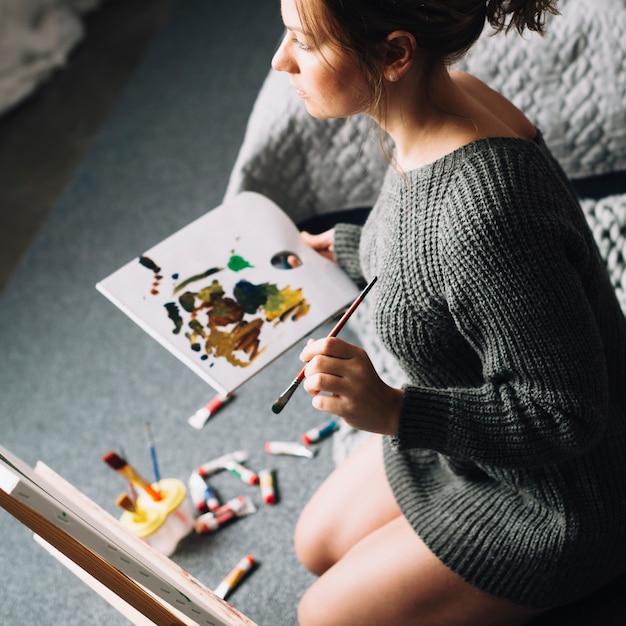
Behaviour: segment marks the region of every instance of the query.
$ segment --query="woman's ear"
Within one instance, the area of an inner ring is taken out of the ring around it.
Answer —
[[[387,36],[384,46],[384,75],[386,79],[392,82],[399,80],[404,75],[411,65],[414,59],[417,46],[415,38],[412,34],[406,31],[394,31]]]

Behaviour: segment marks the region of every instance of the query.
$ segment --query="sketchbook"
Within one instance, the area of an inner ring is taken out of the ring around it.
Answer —
[[[84,494],[41,462],[33,469],[0,445],[0,506],[26,525],[53,548],[108,588],[116,596],[150,619],[151,623],[184,626],[256,626],[253,622],[169,559],[136,536]]]
[[[253,192],[244,192],[202,216],[137,257],[97,284],[96,288],[153,337],[222,395],[230,394],[294,344],[348,305],[359,294],[356,286],[338,266],[313,250],[301,240],[298,228],[281,208],[264,196]]]

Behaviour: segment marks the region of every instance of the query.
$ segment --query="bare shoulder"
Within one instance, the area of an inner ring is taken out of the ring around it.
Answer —
[[[455,84],[463,90],[485,113],[510,130],[513,135],[530,139],[536,136],[536,129],[530,120],[526,117],[522,111],[501,94],[473,75],[460,71],[452,70],[450,74]]]

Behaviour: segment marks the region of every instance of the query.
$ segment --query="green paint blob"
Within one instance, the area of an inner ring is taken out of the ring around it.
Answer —
[[[232,255],[229,260],[227,264],[228,268],[234,272],[238,272],[244,269],[255,267],[242,257],[238,255]]]

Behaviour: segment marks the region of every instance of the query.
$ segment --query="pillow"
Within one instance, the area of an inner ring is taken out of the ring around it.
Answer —
[[[621,194],[606,197],[599,200],[583,199],[581,205],[599,248],[602,256],[605,260],[611,281],[615,289],[623,311],[626,313],[626,194]]]

